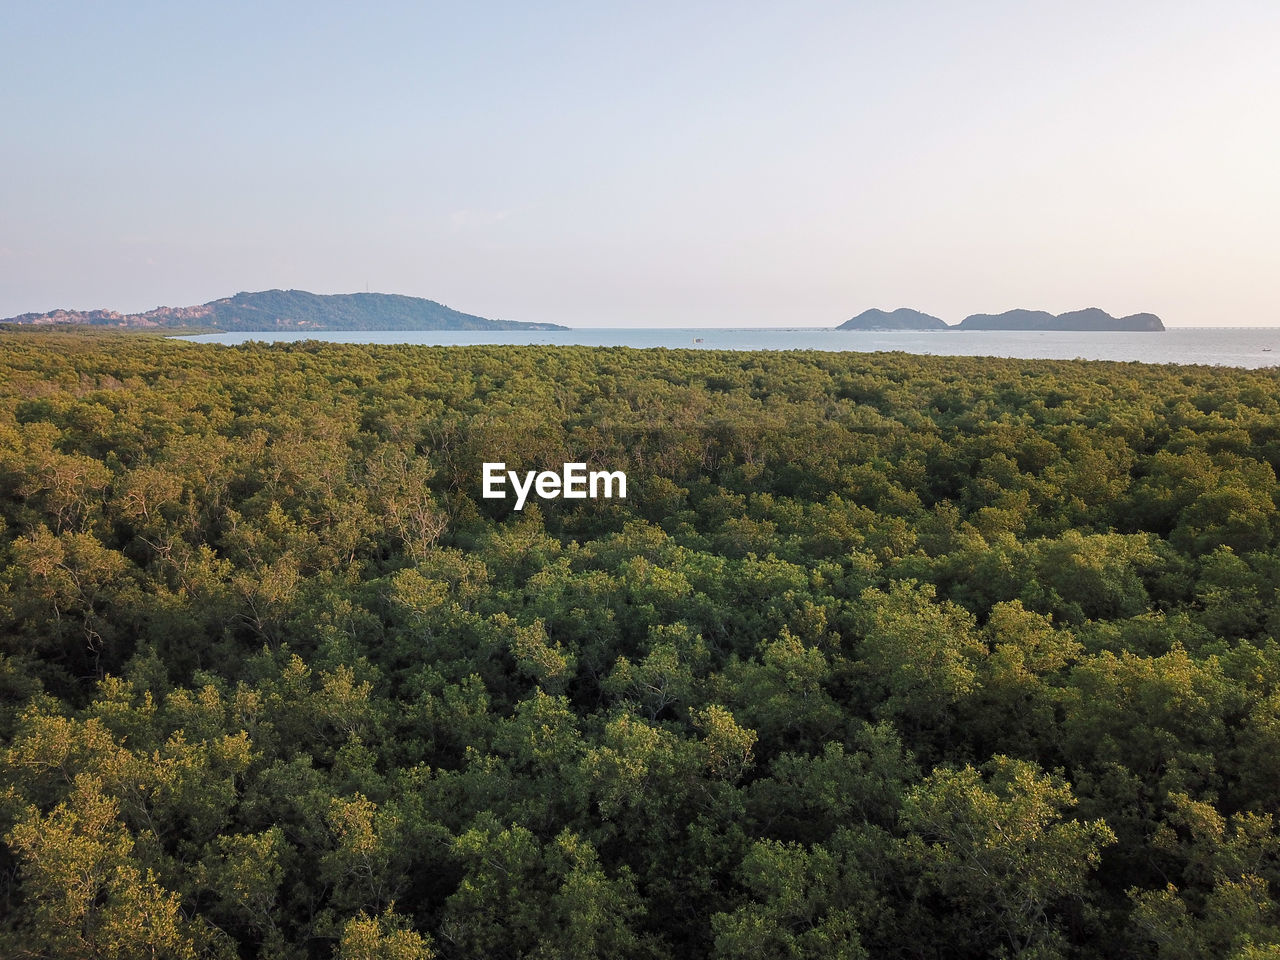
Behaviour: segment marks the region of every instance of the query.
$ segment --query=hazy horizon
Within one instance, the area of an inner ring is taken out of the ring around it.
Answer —
[[[1273,173],[1280,133],[1265,117],[1280,95],[1280,6],[1239,0],[1218,6],[1087,2],[1051,10],[1012,3],[908,3],[871,11],[834,4],[654,4],[622,11],[581,3],[455,7],[393,3],[369,11],[332,3],[230,3],[199,10],[142,2],[125,13],[78,1],[7,10],[0,202],[0,317],[63,308],[138,312],[279,287],[322,293],[381,292],[424,297],[482,317],[587,327],[834,326],[870,307],[911,307],[955,323],[966,315],[1024,308],[1061,312],[1097,306],[1116,316],[1153,311],[1170,326],[1279,326],[1280,188]]]

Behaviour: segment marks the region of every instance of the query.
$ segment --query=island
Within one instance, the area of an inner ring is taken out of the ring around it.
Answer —
[[[1153,313],[1139,313],[1116,318],[1097,306],[1055,315],[1043,310],[1014,309],[998,314],[972,314],[953,326],[931,315],[909,308],[899,308],[891,312],[875,308],[869,309],[837,326],[837,330],[869,331],[934,330],[952,331],[985,330],[1015,331],[1154,332],[1166,330],[1162,320]]]
[[[839,325],[836,329],[845,330],[889,331],[894,330],[944,330],[949,327],[944,321],[938,318],[910,308],[899,308],[891,312],[873,308],[865,311]]]
[[[569,329],[558,324],[496,320],[463,313],[428,299],[394,294],[366,293],[319,295],[304,290],[276,290],[245,292],[196,306],[178,307],[158,307],[145,313],[127,314],[102,309],[85,311],[59,309],[43,314],[27,313],[0,322],[11,324],[39,326],[65,326],[80,325],[134,329],[206,329],[234,332],[381,330],[387,331],[424,330],[546,330]]]
[[[998,314],[976,314],[966,317],[956,328],[962,330],[1007,330],[1104,332],[1115,331],[1162,331],[1166,328],[1160,318],[1152,313],[1139,313],[1117,318],[1096,307],[1054,315],[1044,311],[1017,309]]]

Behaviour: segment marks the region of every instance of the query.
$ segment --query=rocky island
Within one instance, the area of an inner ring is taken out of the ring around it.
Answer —
[[[951,326],[937,317],[909,308],[900,308],[890,312],[872,308],[837,326],[839,330],[883,331],[904,330],[995,330],[1112,332],[1117,331],[1162,331],[1166,328],[1160,318],[1153,313],[1139,313],[1117,318],[1099,308],[1094,307],[1055,315],[1046,311],[1015,309],[998,314],[974,314]]]
[[[847,330],[873,330],[877,331],[900,330],[944,330],[948,328],[947,324],[939,318],[908,308],[899,308],[890,313],[873,307],[841,324],[836,329]]]
[[[1016,309],[999,314],[975,314],[967,317],[958,324],[957,329],[968,330],[1088,331],[1093,332],[1124,331],[1163,331],[1165,327],[1159,317],[1150,313],[1139,313],[1117,318],[1098,308],[1094,307],[1055,315],[1048,312]]]

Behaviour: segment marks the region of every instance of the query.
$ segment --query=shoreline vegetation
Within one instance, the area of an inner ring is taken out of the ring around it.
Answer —
[[[760,958],[1258,958],[1280,950],[1280,375],[1273,369],[847,353],[255,343],[221,348],[98,330],[0,334],[0,956],[212,958]],[[571,462],[626,474],[627,499],[484,499],[483,464],[497,460],[518,471]]]

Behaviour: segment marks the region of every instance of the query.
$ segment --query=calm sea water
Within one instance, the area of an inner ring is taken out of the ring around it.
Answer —
[[[198,342],[224,344],[313,340],[344,343],[447,345],[526,344],[748,350],[898,351],[927,355],[1134,361],[1157,363],[1204,364],[1256,368],[1280,365],[1280,328],[1176,328],[1157,333],[1121,333],[988,331],[870,332],[839,331],[828,328],[678,329],[578,329],[559,331],[483,331],[251,333],[208,334],[187,338]]]

